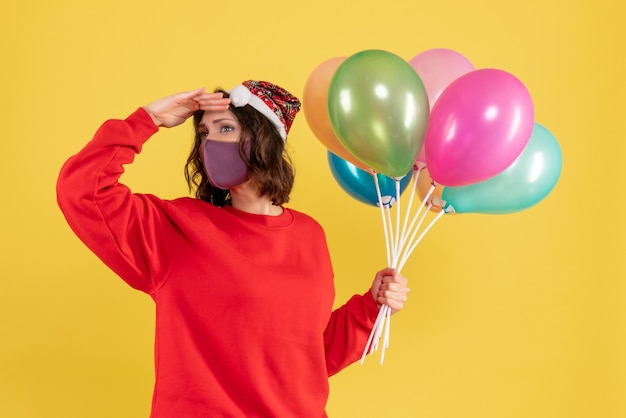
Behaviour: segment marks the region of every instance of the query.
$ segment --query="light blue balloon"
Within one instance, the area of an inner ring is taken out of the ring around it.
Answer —
[[[378,206],[378,197],[374,180],[373,175],[366,171],[345,160],[331,152],[327,151],[328,163],[333,176],[341,188],[351,196],[360,202],[375,206]],[[382,174],[376,173],[381,193],[383,203],[392,206],[396,198],[396,185],[395,180]],[[412,174],[412,170],[400,180],[400,193],[402,193],[410,182]]]
[[[562,155],[560,147],[554,136],[543,126],[535,122],[529,142],[514,163],[501,173],[485,181],[461,187],[443,187],[442,198],[446,203],[444,207],[447,212],[462,213],[503,214],[517,212],[528,208],[540,202],[551,192],[559,179],[562,167]]]

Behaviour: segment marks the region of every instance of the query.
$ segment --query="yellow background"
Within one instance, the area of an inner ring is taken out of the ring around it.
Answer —
[[[537,121],[547,127],[562,145],[563,173],[554,191],[539,205],[514,215],[445,215],[424,239],[402,272],[411,279],[412,296],[404,311],[392,318],[391,347],[381,367],[377,354],[331,378],[330,417],[518,418],[591,417],[614,418],[626,416],[626,263],[625,183],[624,73],[624,5],[609,0],[448,1],[362,1],[319,0],[310,2],[256,1],[28,1],[3,4],[0,16],[0,174],[2,189],[0,209],[0,417],[147,417],[152,389],[153,304],[148,297],[129,288],[101,264],[70,231],[56,205],[54,186],[61,163],[88,141],[104,119],[125,117],[137,107],[165,95],[201,86],[229,88],[247,78],[272,80],[301,96],[307,76],[323,60],[377,47],[409,59],[426,49],[441,47],[457,50],[477,67],[500,68],[517,76],[532,93]],[[378,209],[353,201],[335,182],[328,169],[325,148],[315,139],[301,114],[294,124],[289,145],[297,167],[297,183],[290,206],[315,215],[327,231],[337,277],[338,303],[367,288],[375,271],[386,263]],[[152,192],[166,198],[187,194],[181,170],[191,142],[190,125],[157,134],[123,178],[137,192]]]

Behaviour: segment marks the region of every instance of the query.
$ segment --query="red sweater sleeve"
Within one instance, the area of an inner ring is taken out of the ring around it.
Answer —
[[[109,120],[102,125],[93,138],[80,152],[69,159],[62,168],[57,183],[57,201],[72,230],[101,260],[132,286],[148,293],[153,293],[156,278],[163,267],[158,260],[164,259],[154,255],[158,248],[160,224],[167,223],[163,211],[166,205],[151,195],[135,195],[125,186],[117,182],[124,170],[123,165],[132,162],[141,149],[144,142],[159,130],[144,109],[139,108],[125,120]]]
[[[369,291],[365,294],[353,296],[346,304],[333,311],[324,335],[328,375],[332,376],[344,368],[360,359],[379,311],[378,307]]]

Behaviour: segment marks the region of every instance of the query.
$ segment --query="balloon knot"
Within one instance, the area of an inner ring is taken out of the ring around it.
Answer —
[[[391,208],[395,202],[395,198],[392,196],[382,196],[380,201],[378,202],[378,206],[380,206],[384,208]]]

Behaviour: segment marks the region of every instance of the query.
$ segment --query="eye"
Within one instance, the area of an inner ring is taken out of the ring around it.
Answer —
[[[221,127],[220,132],[225,133],[231,132],[234,131],[234,127],[229,125],[225,125]]]
[[[208,137],[208,132],[206,131],[200,131],[198,134],[199,138],[203,139]]]

